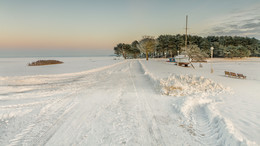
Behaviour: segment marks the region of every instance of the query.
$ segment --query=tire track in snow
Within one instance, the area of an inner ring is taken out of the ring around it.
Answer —
[[[87,113],[87,111],[83,111],[77,107],[78,108],[73,110],[76,110],[72,113],[74,113],[78,116],[79,119],[80,117],[82,122],[78,123],[78,130],[76,127],[76,130],[80,131],[82,127],[81,125],[85,125],[83,127],[88,125],[88,123],[91,123],[100,116],[101,116],[103,112],[104,112],[106,107],[110,105],[110,103],[105,102],[98,107],[94,106],[91,111],[91,113]],[[102,82],[108,78],[108,73],[107,75],[105,70],[104,72],[98,73],[93,73],[94,77],[93,76],[86,78],[86,80],[93,79],[97,79],[99,80],[95,82],[91,81],[87,85],[87,86],[84,84],[82,84],[78,86],[83,86],[81,90],[80,88],[79,91],[85,89],[86,89],[91,86],[91,88],[95,88],[95,86],[99,86]],[[112,71],[115,67],[117,69],[118,66],[122,66],[121,62],[120,64],[116,65],[117,66],[112,66]],[[82,113],[80,115],[76,114],[76,112]],[[48,141],[47,140],[45,141],[41,140],[41,141],[46,142],[42,144],[44,144]],[[81,107],[78,105],[77,105],[77,106]],[[52,136],[54,134],[53,132]],[[81,118],[84,117],[86,118]],[[49,137],[48,139],[50,139]],[[87,115],[89,116],[86,116]]]
[[[88,121],[84,124],[86,124],[85,133],[81,133],[78,141],[72,145],[101,145],[105,144],[112,145],[154,145],[165,145],[162,139],[159,127],[156,120],[151,107],[148,106],[148,101],[143,99],[139,96],[144,96],[147,92],[149,93],[153,89],[145,90],[141,90],[140,85],[137,86],[139,78],[141,82],[145,82],[144,84],[150,86],[149,80],[146,80],[146,77],[141,70],[140,66],[137,61],[131,61],[122,68],[117,70],[109,71],[111,74],[118,73],[122,74],[125,80],[121,81],[117,80],[114,84],[120,84],[121,93],[116,97],[114,97],[112,102],[107,102],[105,107],[103,102],[99,104],[102,110],[93,110],[93,115],[87,117]],[[116,74],[111,76],[112,81],[115,78],[112,76],[119,76]],[[99,116],[92,116],[96,113]],[[101,130],[100,127],[104,127]]]
[[[195,124],[195,131],[199,141],[204,145],[221,145],[221,134],[222,136],[221,130],[218,124],[220,123],[212,123],[209,118],[208,112],[206,111],[207,105],[202,105],[204,106],[199,106],[195,107],[195,108],[192,115],[193,117],[193,122],[197,122]]]
[[[72,98],[69,97],[75,93],[73,93],[67,97],[63,97],[66,99],[63,99],[57,100],[50,105],[48,105],[47,109],[43,112],[32,122],[26,128],[16,135],[14,137],[10,142],[12,143],[8,144],[11,146],[16,145],[21,145],[19,144],[25,145],[29,145],[27,144],[34,145],[38,145],[40,141],[44,141],[45,138],[50,130],[57,125],[58,121],[65,117],[66,113],[73,107],[73,103]]]
[[[148,125],[148,130],[151,137],[151,140],[154,141],[154,145],[165,145],[161,132],[154,115],[152,114],[154,113],[150,105],[147,100],[146,95],[143,93],[149,93],[149,91],[145,91],[140,85],[138,88],[133,78],[132,72],[130,71],[129,70],[131,79],[135,92],[136,96],[139,100],[139,104],[141,104],[142,108],[144,111],[143,117],[147,117],[145,118],[142,118],[144,125]],[[143,80],[147,78],[144,74],[144,72],[141,65],[139,61],[134,63],[137,65],[135,65],[137,69],[132,69],[137,72],[135,72],[136,76],[140,75],[142,76],[135,80]],[[149,85],[151,89],[152,88],[154,87],[150,86],[153,83],[149,82],[147,83],[148,79],[144,81],[142,81],[142,83],[146,83],[145,85]],[[137,90],[137,88],[143,90]],[[153,90],[150,90],[150,92],[153,92]],[[150,95],[149,98],[152,98]],[[145,119],[145,121],[143,120]],[[139,93],[140,92],[142,93]]]
[[[95,104],[91,105],[90,109],[88,110],[85,109],[84,101],[82,101],[84,99],[79,99],[81,100],[82,103],[77,105],[76,111],[74,115],[70,116],[72,117],[67,120],[71,122],[72,122],[77,119],[77,125],[73,125],[70,127],[65,127],[65,130],[62,131],[68,132],[73,136],[69,138],[67,140],[69,144],[71,138],[73,138],[73,143],[72,141],[71,145],[82,145],[83,143],[87,143],[89,140],[89,135],[93,135],[93,124],[95,124],[101,115],[102,116],[103,116],[106,109],[108,107],[112,104],[118,100],[117,96],[109,101],[109,99],[105,99],[102,95],[98,101],[98,104]],[[92,88],[96,90],[103,87],[107,81],[110,82],[114,80],[107,80],[111,77],[107,77],[109,76],[109,72],[105,71],[100,74],[101,73],[96,74],[101,77],[96,77],[94,78],[98,79],[99,84],[96,85],[91,87]],[[115,71],[115,72],[125,66],[122,64],[109,69]],[[85,99],[87,103],[88,98],[89,100],[90,100],[96,96],[92,97],[94,92],[90,91],[90,93],[89,97]],[[48,145],[52,145],[55,144],[55,140],[47,143]],[[120,94],[121,95],[123,91],[122,92],[121,90],[117,92],[120,98]],[[78,119],[82,119],[79,122]]]
[[[73,91],[69,95],[52,98],[45,104],[44,108],[42,108],[40,113],[34,122],[29,122],[32,123],[28,125],[27,128],[23,129],[20,133],[16,134],[12,140],[11,138],[9,145],[18,145],[22,143],[24,145],[28,144],[32,145],[36,145],[40,144],[44,145],[52,136],[58,129],[63,123],[69,115],[73,114],[72,108],[73,109],[75,105],[75,98],[73,97],[77,97],[77,93],[80,92],[85,89],[96,84],[96,83],[100,83],[100,81],[96,82],[93,82],[92,79],[97,78],[101,79],[102,82],[102,79],[96,76],[101,74],[94,74],[95,77],[91,76],[93,75],[84,76],[85,79],[82,81],[75,81],[69,84],[70,85],[66,85],[63,83],[57,83],[57,87],[61,84],[64,86],[51,91],[54,92],[61,90],[65,85],[65,89],[68,87],[74,86],[74,88],[66,92]],[[48,86],[51,86],[56,83],[52,83],[54,84],[48,84],[42,85],[46,89],[52,89]],[[106,79],[108,75],[103,75],[103,79]],[[83,77],[80,78],[83,79]]]
[[[194,125],[194,131],[199,142],[203,144],[204,145],[233,145],[256,145],[254,142],[248,141],[244,139],[234,131],[232,123],[227,123],[230,121],[228,121],[219,115],[217,115],[210,109],[208,108],[213,107],[214,107],[213,103],[208,103],[210,104],[199,105],[195,106],[191,114],[192,121],[191,121]]]
[[[97,143],[93,142],[93,140],[94,138],[98,144],[101,144],[103,143],[103,138],[107,137],[108,136],[104,135],[101,137],[99,137],[94,129],[98,129],[97,126],[99,126],[97,123],[101,120],[108,121],[108,116],[103,116],[108,114],[106,112],[110,110],[119,104],[124,93],[126,89],[125,79],[123,77],[118,80],[115,80],[117,85],[117,81],[118,83],[120,91],[116,91],[117,95],[109,102],[105,101],[101,103],[99,103],[100,107],[96,108],[97,107],[93,107],[93,109],[91,113],[88,117],[87,123],[85,123],[88,130],[82,134],[80,135],[82,135],[79,141],[72,145],[77,145],[88,144],[93,145],[94,143],[97,144]],[[107,73],[111,75],[110,80],[109,78],[108,82],[114,82],[113,77],[114,77],[118,78],[117,73],[120,73],[128,71],[129,69],[126,64],[122,64],[124,65],[117,66],[117,67],[107,71]],[[116,118],[118,117],[114,117],[112,118]],[[116,141],[112,141],[110,142],[114,142]],[[111,136],[111,135],[112,134],[108,135]],[[119,88],[114,88],[117,89]],[[119,109],[121,108],[116,108]]]
[[[84,124],[84,128],[85,126],[87,130],[82,132],[79,137],[79,141],[78,139],[74,144],[71,144],[75,146],[85,144],[83,143],[88,143],[89,139],[89,135],[95,135],[93,129],[95,129],[95,126],[94,126],[100,117],[104,115],[104,114],[111,105],[118,103],[123,92],[123,90],[119,90],[118,93],[117,97],[114,99],[113,99],[111,103],[106,102],[102,103],[103,105],[101,107],[97,108],[93,107],[93,109],[91,113],[85,112],[81,114],[81,117],[87,114],[89,115],[81,121],[85,121],[81,123],[78,124]],[[97,136],[96,138],[98,139]],[[80,125],[79,127],[81,127]],[[102,144],[102,141],[101,142]]]
[[[217,110],[215,109],[215,105],[222,101],[218,94],[224,93],[221,91],[214,91],[207,93],[199,93],[182,97],[178,97],[180,98],[174,104],[175,109],[184,117],[180,125],[183,128],[193,137],[200,143],[203,145],[255,145],[254,142],[249,141],[240,136],[240,134],[234,129],[233,124],[219,114]]]

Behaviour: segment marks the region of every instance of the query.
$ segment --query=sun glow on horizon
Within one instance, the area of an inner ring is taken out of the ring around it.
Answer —
[[[234,0],[228,1],[221,0],[217,1],[209,1],[205,2],[201,0],[186,2],[166,0],[162,1],[151,0],[151,1],[146,0],[140,1],[135,0],[131,1],[107,1],[103,0],[99,1],[63,1],[59,0],[55,1],[36,1],[32,0],[24,1],[15,0],[13,1],[2,1],[0,7],[0,50],[7,48],[56,48],[71,49],[75,48],[80,49],[112,49],[118,43],[130,43],[135,40],[139,40],[144,35],[149,35],[157,37],[164,34],[184,34],[185,22],[185,15],[189,14],[189,34],[196,35],[221,35],[221,31],[215,32],[217,26],[211,25],[218,23],[211,21],[215,18],[221,18],[227,16],[231,16],[236,10],[238,14],[246,10],[249,13],[243,13],[244,19],[250,12],[254,13],[253,19],[258,20],[260,4],[257,0],[251,0],[245,1],[239,0],[234,3]],[[235,27],[229,28],[224,35],[248,35],[252,37],[260,38],[260,26],[255,25],[241,34],[239,30],[234,33]],[[227,24],[219,24],[228,26],[232,21],[232,17],[230,17],[230,21],[226,21]],[[219,22],[222,22],[222,19],[215,19]],[[243,19],[243,23],[247,23],[247,20]],[[235,23],[239,25],[240,21]]]

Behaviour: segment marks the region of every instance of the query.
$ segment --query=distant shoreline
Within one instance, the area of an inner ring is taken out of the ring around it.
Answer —
[[[92,57],[117,57],[114,55],[103,55],[105,56],[101,55],[96,55],[94,56],[0,56],[0,58],[58,58],[56,57],[65,58],[77,58]]]

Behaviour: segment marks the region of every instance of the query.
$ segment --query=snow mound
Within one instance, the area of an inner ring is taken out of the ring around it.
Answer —
[[[210,79],[205,78],[201,76],[199,77],[198,77],[194,75],[175,75],[173,74],[168,77],[168,78],[160,80],[161,89],[161,93],[167,95],[181,97],[179,96],[184,96],[193,95],[201,93],[215,94],[223,91],[226,90],[221,84],[216,83]]]
[[[178,97],[182,97],[177,99],[173,105],[174,109],[179,113],[181,118],[180,127],[184,128],[188,132],[198,140],[203,145],[256,145],[255,141],[251,141],[241,135],[239,131],[235,128],[233,124],[228,118],[221,115],[216,108],[216,104],[223,102],[221,97],[219,95],[222,93],[230,93],[231,89],[229,87],[225,87],[218,83],[217,83],[210,79],[193,75],[177,75],[172,74],[168,78],[160,80],[161,90],[162,94]]]

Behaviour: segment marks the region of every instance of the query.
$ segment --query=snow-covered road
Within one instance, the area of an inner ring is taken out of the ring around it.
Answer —
[[[183,98],[174,97],[162,94],[160,80],[155,80],[147,74],[147,69],[142,61],[138,60],[128,60],[107,66],[78,73],[52,75],[30,76],[6,77],[1,78],[0,91],[0,145],[111,145],[202,145],[249,144],[245,141],[243,142],[231,133],[226,127],[230,126],[220,117],[216,116],[211,112],[215,110],[215,103],[222,99],[214,97],[222,93],[223,87],[209,80],[200,77],[195,80],[189,81],[190,78],[184,77],[187,83],[197,84],[193,81],[201,81],[200,87],[203,88],[207,86],[207,93],[196,90],[191,87],[186,90],[182,90],[181,94]],[[175,75],[174,82],[179,81],[176,79],[184,79]],[[167,79],[172,81],[172,78]],[[192,91],[192,94],[187,91]]]
[[[12,80],[6,80],[5,85],[6,90],[1,90],[0,96],[1,104],[0,106],[1,110],[0,141],[1,145],[97,145],[120,145],[124,144],[129,145],[164,145],[194,143],[189,134],[179,134],[182,130],[177,123],[176,115],[171,112],[171,108],[166,97],[162,98],[159,92],[156,92],[154,85],[144,73],[139,61],[126,61],[95,71],[91,71],[79,74],[30,77],[18,77]]]

